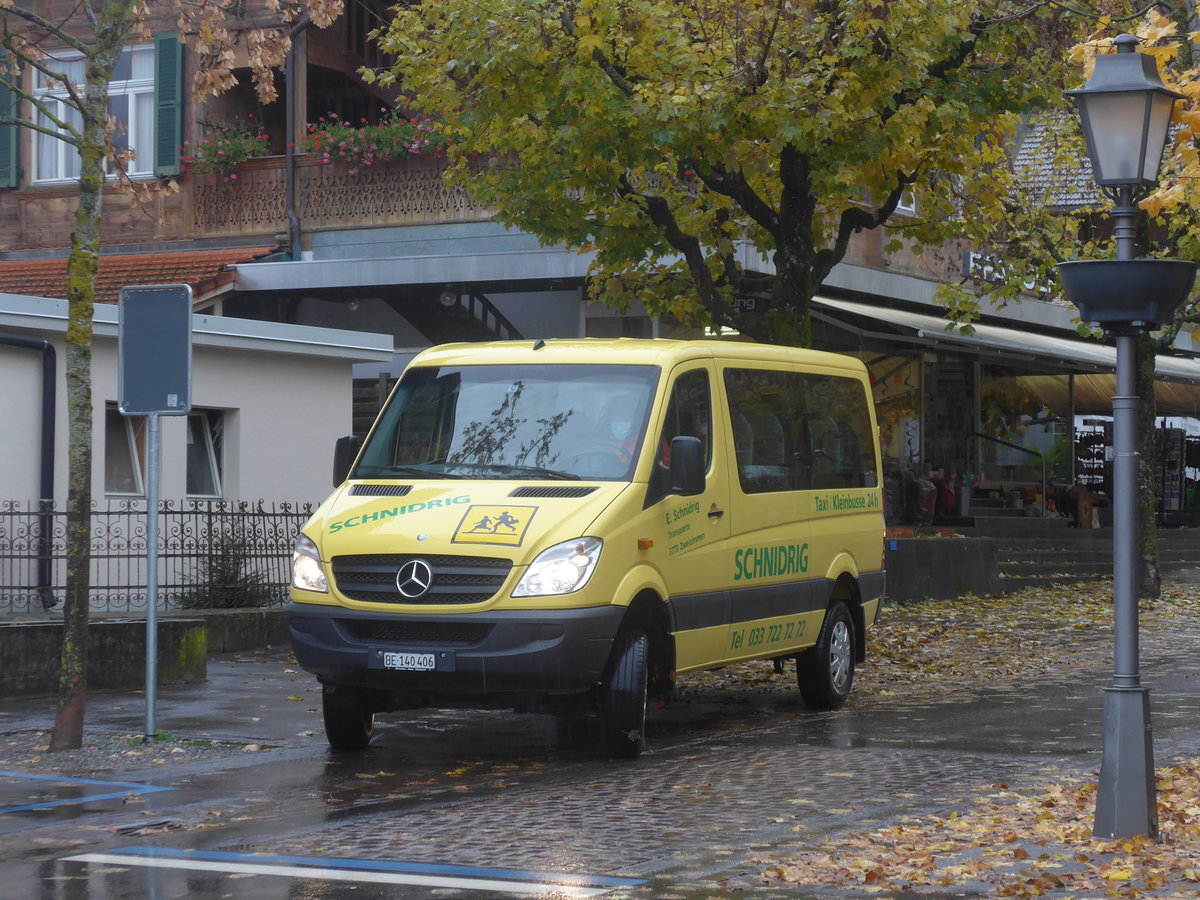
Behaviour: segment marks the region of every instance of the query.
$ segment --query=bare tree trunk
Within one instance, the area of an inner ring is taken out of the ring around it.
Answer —
[[[102,196],[106,178],[104,150],[109,78],[120,47],[119,41],[102,48],[88,62],[83,138],[80,143],[81,167],[79,202],[68,267],[68,329],[66,339],[66,367],[68,428],[67,568],[62,649],[57,711],[48,751],[55,751],[81,748],[86,704],[90,578],[92,442],[93,405],[91,377],[91,353],[95,279],[99,263]]]

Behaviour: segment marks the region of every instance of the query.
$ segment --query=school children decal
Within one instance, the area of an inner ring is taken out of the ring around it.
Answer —
[[[510,546],[520,546],[537,507],[527,506],[495,506],[473,505],[467,509],[452,538],[453,543],[471,543]]]

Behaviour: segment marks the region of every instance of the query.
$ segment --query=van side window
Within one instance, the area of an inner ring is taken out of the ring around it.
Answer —
[[[673,386],[657,450],[653,488],[656,497],[665,494],[668,481],[666,476],[670,463],[670,442],[676,436],[692,436],[700,439],[704,448],[706,469],[711,466],[713,449],[711,437],[712,429],[712,415],[711,394],[708,373],[701,368],[680,375]]]
[[[749,369],[726,369],[725,374],[735,456],[741,487],[746,494],[798,490],[868,487],[876,485],[875,452],[865,391],[858,380],[820,374]]]

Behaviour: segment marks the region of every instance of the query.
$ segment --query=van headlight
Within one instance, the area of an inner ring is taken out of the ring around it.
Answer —
[[[315,543],[303,534],[299,534],[292,557],[292,586],[298,589],[313,592],[328,593],[328,581]]]
[[[586,584],[595,568],[604,542],[595,537],[583,537],[555,545],[541,552],[530,565],[514,589],[512,596],[517,597],[547,596],[572,593],[580,589]]]

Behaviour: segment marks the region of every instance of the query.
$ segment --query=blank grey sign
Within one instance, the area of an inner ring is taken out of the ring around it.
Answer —
[[[190,285],[154,285],[123,287],[119,295],[119,326],[118,403],[120,412],[127,415],[151,414],[168,415],[185,415],[191,407],[192,329],[192,291]]]

